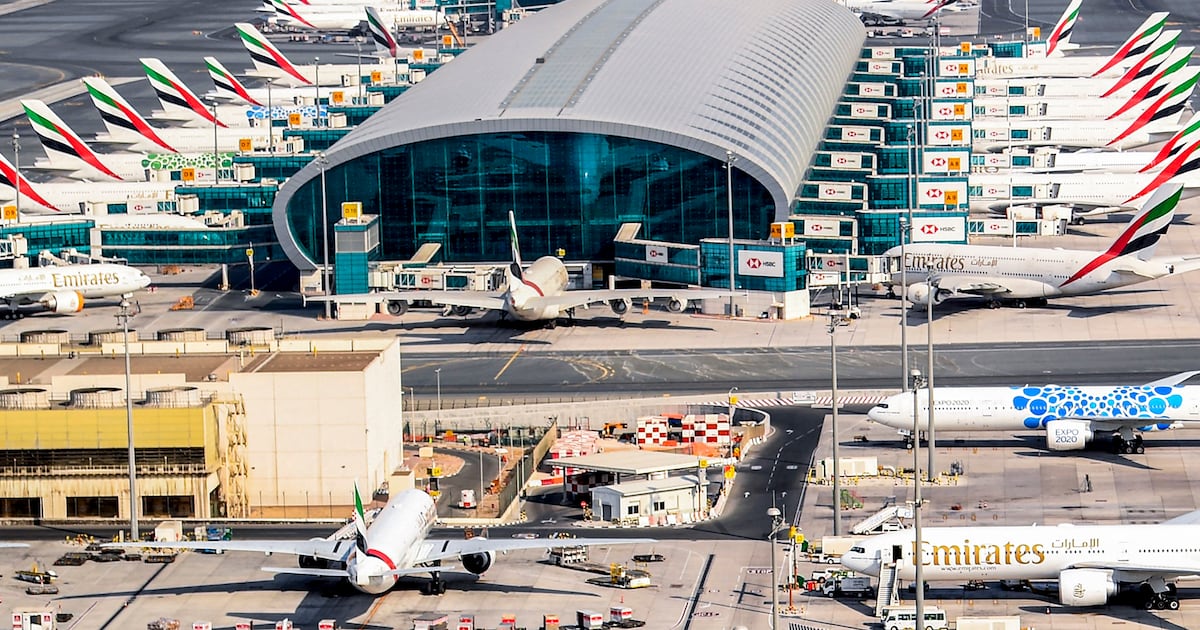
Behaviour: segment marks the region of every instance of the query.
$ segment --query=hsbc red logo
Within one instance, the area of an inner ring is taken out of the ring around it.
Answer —
[[[926,191],[926,195],[928,198],[935,199],[940,198],[944,195],[941,189],[931,188]]]
[[[758,269],[762,267],[763,263],[760,259],[756,258],[749,258],[746,262],[747,267],[751,269]]]
[[[950,133],[944,130],[940,130],[935,133],[935,138],[940,139],[947,139],[950,137]]]
[[[937,167],[945,167],[948,163],[947,159],[942,157],[935,157],[930,160],[931,165]]]
[[[851,161],[850,160],[844,157],[840,157],[836,158],[835,163],[841,165],[847,164]]]
[[[933,235],[937,233],[939,229],[936,225],[930,224],[925,225],[921,226],[920,230],[922,234],[929,235]]]
[[[940,115],[948,116],[953,113],[953,108],[949,107],[942,107],[938,109]]]
[[[992,230],[997,231],[1001,230],[1005,227],[1000,224],[990,224],[989,228]]]
[[[652,258],[658,258],[662,256],[662,252],[656,249],[651,249],[649,252],[649,257]]]
[[[837,189],[832,188],[828,188],[824,190],[824,194],[829,195],[835,195],[838,193]]]
[[[955,95],[956,91],[955,87],[951,86],[944,86],[940,88],[940,95],[947,96]]]
[[[824,228],[821,224],[815,223],[808,227],[810,232],[821,232]]]

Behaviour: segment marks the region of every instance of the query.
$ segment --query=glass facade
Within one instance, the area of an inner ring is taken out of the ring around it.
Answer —
[[[546,132],[526,132],[460,136],[389,148],[329,169],[325,174],[329,225],[339,220],[342,201],[362,201],[364,213],[382,216],[380,260],[408,259],[423,243],[440,243],[442,259],[457,262],[501,261],[510,259],[507,212],[515,212],[522,249],[527,259],[564,250],[566,260],[608,261],[614,258],[613,240],[620,223],[641,222],[639,238],[695,245],[703,238],[727,236],[728,226],[725,162],[669,145],[606,135]],[[767,188],[735,168],[733,174],[735,237],[758,238],[765,234],[776,212]],[[311,260],[320,259],[321,177],[315,177],[295,192],[287,209],[289,227]]]

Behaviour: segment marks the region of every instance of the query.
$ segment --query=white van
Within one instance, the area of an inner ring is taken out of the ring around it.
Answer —
[[[915,607],[898,607],[889,609],[884,616],[883,623],[884,630],[948,630],[947,616],[944,610],[933,606],[923,606],[924,625],[918,626],[916,622],[916,614]]]

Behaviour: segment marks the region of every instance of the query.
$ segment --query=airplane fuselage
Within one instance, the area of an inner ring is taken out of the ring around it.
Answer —
[[[436,544],[425,541],[436,520],[436,513],[433,501],[427,493],[419,490],[409,490],[390,501],[376,516],[368,529],[370,545],[363,556],[357,548],[347,560],[347,569],[350,574],[348,581],[355,588],[365,593],[376,595],[384,593],[394,587],[399,578],[395,575],[386,575],[388,571],[412,567],[422,544]]]
[[[1132,209],[1139,209],[1147,198],[1148,188],[1158,178],[1158,174],[1127,173],[1117,178],[1108,173],[1089,172],[1079,173],[1049,173],[1012,171],[1007,173],[970,174],[968,184],[970,188],[970,209],[976,211],[1001,211],[1010,206],[1060,204],[1089,208],[1122,207]],[[1174,179],[1185,186],[1181,198],[1185,199],[1200,195],[1200,183],[1194,174],[1184,174]],[[1149,156],[1143,164],[1149,162]]]
[[[1112,140],[1120,135],[1132,124],[1128,121],[1076,121],[1057,120],[1021,121],[990,119],[975,120],[972,125],[972,148],[977,152],[1001,152],[1013,148],[1052,146],[1075,148],[1093,148],[1109,150],[1127,150],[1166,140],[1180,128],[1176,118],[1172,118],[1150,123],[1118,140]]]
[[[528,305],[535,301],[529,299],[538,296],[546,297],[563,295],[568,283],[568,274],[564,265],[558,258],[544,255],[523,271],[521,278],[516,278],[510,271],[507,275],[508,285],[504,294],[505,311],[512,317],[521,321],[534,321],[553,320],[562,315],[562,309],[554,305]]]
[[[1161,430],[1171,428],[1176,421],[1200,420],[1200,386],[1066,386],[1047,385],[1019,387],[936,388],[934,392],[934,421],[938,430],[984,431],[1016,431],[1042,428],[1049,421],[1065,418],[1146,418],[1145,430]],[[871,420],[893,428],[911,430],[914,425],[914,396],[910,392],[892,395],[867,413]],[[917,426],[922,432],[929,429],[928,390],[920,390],[917,396]]]
[[[954,277],[974,277],[1004,280],[1007,291],[1001,298],[1027,299],[1085,295],[1155,279],[1173,273],[1172,266],[1131,256],[1103,259],[1105,254],[1092,251],[1043,248],[1016,248],[976,245],[920,244],[908,244],[904,249],[904,263],[909,284],[924,283],[930,274],[939,278]],[[900,247],[893,247],[884,254],[890,258],[893,284],[900,284]],[[1092,269],[1085,268],[1098,261]]]
[[[1200,562],[1200,525],[1155,525],[1007,527],[930,527],[922,530],[921,556],[923,579],[931,581],[974,579],[1057,579],[1063,571],[1080,565],[1119,566],[1123,563],[1132,566],[1194,566]],[[893,560],[897,551],[901,555],[898,572],[901,579],[915,579],[914,535],[911,529],[871,537],[842,557],[843,566],[874,576],[879,575],[882,564]],[[1139,581],[1139,571],[1130,571],[1127,581]]]

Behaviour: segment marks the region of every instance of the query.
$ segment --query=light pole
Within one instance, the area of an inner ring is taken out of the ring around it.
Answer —
[[[219,153],[218,132],[217,109],[217,101],[214,99],[209,103],[212,116],[213,142],[213,168],[214,186],[220,184],[219,173]]]
[[[357,105],[362,106],[363,104],[363,94],[362,73],[361,62],[362,58],[361,53],[361,45],[363,41],[363,36],[355,36],[355,42],[357,54],[357,70],[358,98]]]
[[[14,181],[16,212],[16,222],[20,223],[21,199],[21,181],[19,151],[19,133],[14,129],[12,136],[12,144],[14,152],[14,177],[16,181]]]
[[[268,80],[266,84],[267,90],[267,123],[269,135],[269,153],[274,154],[275,150],[274,143],[274,114],[272,94],[272,81]]]
[[[320,92],[319,69],[319,57],[314,57],[314,106],[315,108],[314,127],[320,127]]]
[[[729,422],[733,423],[735,412],[735,402],[734,393],[738,391],[739,387],[735,386],[730,388],[727,396],[728,408]]]
[[[938,289],[931,272],[927,279],[927,285],[930,293],[927,302],[927,359],[926,380],[928,411],[928,459],[926,473],[928,481],[932,482],[936,473],[935,462],[935,446],[934,399],[933,391],[934,385],[934,378],[933,329],[933,306]]]
[[[771,630],[779,630],[778,615],[778,567],[776,561],[776,535],[782,529],[784,522],[781,511],[775,507],[770,507],[766,513],[771,519],[771,527],[768,539],[771,546],[771,566],[772,584],[771,607]]]
[[[833,489],[833,503],[834,509],[833,536],[841,536],[840,468],[839,470],[838,402],[836,329],[840,326],[846,324],[839,314],[831,312],[828,330],[830,336],[831,366],[832,429]]]
[[[916,584],[915,593],[915,618],[923,622],[924,594],[923,569],[923,553],[921,527],[921,512],[922,500],[921,489],[919,429],[918,392],[925,383],[919,370],[913,369],[911,373],[914,406],[913,415],[913,459],[914,463],[913,478],[914,485],[913,520],[914,541],[913,558]]]
[[[255,268],[253,244],[251,241],[249,248],[247,248],[246,253],[248,261],[250,285],[250,295],[255,297],[258,293],[256,289],[255,278]]]
[[[317,155],[317,160],[320,171],[321,193],[321,225],[323,257],[321,277],[323,293],[325,297],[324,316],[326,320],[331,319],[331,290],[329,272],[328,208],[326,184],[326,170],[328,162],[323,151]]]
[[[475,504],[476,514],[477,516],[479,508],[484,496],[484,455],[482,447],[479,452],[479,467],[480,475],[479,484],[480,492]]]
[[[123,334],[125,390],[128,445],[128,456],[130,501],[129,505],[130,519],[130,530],[131,540],[139,540],[137,494],[136,481],[134,430],[132,407],[131,372],[129,341],[129,320],[131,316],[128,295],[124,295],[120,303],[120,309],[116,317],[121,322]]]
[[[436,381],[437,401],[437,411],[435,419],[435,434],[440,428],[441,415],[442,405],[440,378],[441,368],[435,368]]]
[[[732,167],[737,158],[731,150],[726,150],[726,175],[728,226],[728,253],[729,257],[728,266],[730,290],[729,303],[729,316],[734,317],[736,313],[734,302],[735,280],[734,235],[733,195],[732,186]]]

